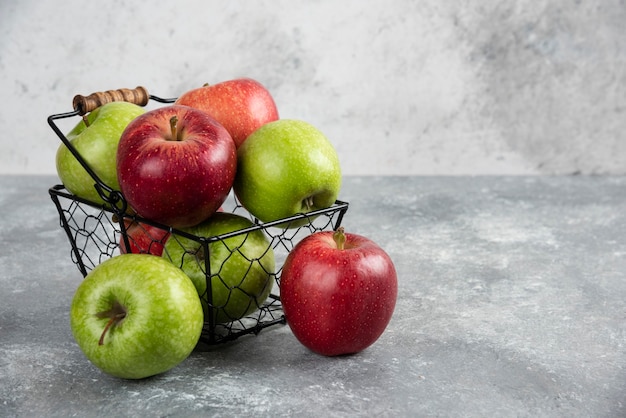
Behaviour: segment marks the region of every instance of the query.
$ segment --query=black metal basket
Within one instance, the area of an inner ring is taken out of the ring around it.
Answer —
[[[211,345],[227,342],[247,334],[256,334],[268,326],[285,323],[279,292],[282,265],[287,255],[300,240],[311,233],[338,228],[348,208],[348,202],[336,201],[331,207],[270,222],[263,223],[247,212],[231,192],[223,206],[224,211],[248,218],[252,222],[250,227],[222,235],[206,237],[193,235],[172,227],[154,222],[129,212],[126,201],[120,191],[112,189],[99,178],[65,136],[57,125],[56,120],[81,116],[108,102],[124,100],[144,106],[151,100],[161,103],[172,103],[176,99],[164,99],[148,94],[143,87],[132,90],[123,89],[93,94],[89,96],[75,96],[74,101],[75,111],[51,115],[47,120],[50,126],[94,180],[94,186],[105,203],[99,204],[81,198],[67,191],[63,185],[55,185],[48,190],[59,214],[61,226],[66,233],[71,245],[71,258],[84,277],[97,265],[120,253],[120,245],[130,249],[131,238],[127,232],[129,223],[137,222],[167,231],[171,237],[182,237],[197,241],[207,255],[210,243],[261,230],[266,237],[276,260],[276,270],[269,275],[276,282],[272,292],[264,303],[256,307],[254,312],[241,318],[224,323],[217,323],[214,311],[222,308],[213,304],[211,293],[213,280],[220,280],[219,273],[212,270],[208,256],[202,269],[207,283],[207,292],[200,296],[209,308],[205,317],[205,324],[201,339],[203,343]],[[250,264],[259,261],[250,259]],[[290,228],[290,224],[299,226]],[[256,300],[251,297],[251,304]]]

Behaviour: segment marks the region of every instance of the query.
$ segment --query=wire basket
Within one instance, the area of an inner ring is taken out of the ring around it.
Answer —
[[[247,334],[256,334],[266,327],[286,323],[280,300],[280,275],[283,263],[288,254],[301,239],[315,232],[338,228],[348,208],[348,203],[338,200],[330,207],[305,214],[300,214],[270,222],[262,223],[247,211],[237,200],[232,191],[222,206],[224,212],[241,216],[249,220],[250,226],[225,234],[213,236],[198,236],[141,217],[128,211],[128,206],[121,192],[103,183],[61,131],[56,120],[81,116],[108,102],[124,100],[143,106],[151,100],[161,103],[172,103],[176,99],[165,99],[148,94],[144,87],[139,87],[133,90],[124,89],[95,93],[89,96],[75,96],[74,101],[74,111],[50,115],[47,122],[60,139],[69,149],[94,180],[94,185],[105,204],[95,203],[72,194],[62,185],[54,185],[49,189],[49,193],[59,213],[61,226],[66,233],[71,247],[71,259],[84,277],[98,264],[131,248],[133,237],[128,232],[129,225],[136,223],[154,228],[172,239],[185,239],[195,241],[205,254],[209,254],[209,246],[218,242],[225,244],[232,237],[241,237],[245,240],[248,235],[261,232],[267,239],[267,251],[272,251],[275,259],[275,269],[266,273],[273,290],[260,305],[251,295],[249,313],[240,318],[225,321],[216,319],[223,313],[224,306],[214,303],[212,295],[213,283],[222,279],[218,266],[210,266],[210,257],[205,257],[200,267],[206,283],[206,291],[199,296],[208,308],[205,312],[205,323],[200,342],[211,345],[227,342]],[[251,266],[261,262],[258,258],[247,259]],[[156,237],[152,245],[164,245]],[[234,286],[228,291],[233,292],[242,290]],[[233,255],[239,248],[232,248]]]

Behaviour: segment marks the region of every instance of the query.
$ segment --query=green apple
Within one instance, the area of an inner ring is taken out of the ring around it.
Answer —
[[[138,116],[146,112],[143,107],[127,102],[110,102],[89,113],[86,118],[80,121],[66,136],[82,157],[99,178],[108,186],[115,190],[119,190],[116,166],[116,157],[119,140],[127,125]],[[94,186],[96,182],[83,167],[63,142],[57,150],[56,159],[56,167],[59,177],[66,188],[75,195],[100,204],[105,203]]]
[[[234,186],[235,193],[239,201],[250,213],[263,222],[267,222],[331,206],[337,199],[341,184],[341,170],[338,156],[333,146],[323,133],[307,122],[288,119],[282,119],[264,125],[250,135],[238,150],[238,163]],[[303,224],[293,222],[286,226],[294,227]]]
[[[200,296],[208,323],[209,305],[213,310],[215,323],[225,323],[240,319],[256,310],[264,303],[272,289],[275,273],[275,263],[274,254],[269,241],[262,230],[254,230],[250,232],[237,234],[230,237],[208,242],[208,256],[201,242],[172,233],[165,245],[162,256],[184,271],[192,280]],[[197,237],[210,238],[252,227],[253,223],[248,219],[232,213],[218,212],[202,223],[182,230]],[[210,267],[209,280],[205,271],[207,255]],[[211,291],[210,302],[207,290],[207,280],[211,281]]]
[[[181,270],[159,257],[147,254],[124,254],[108,259],[95,267],[80,284],[73,298],[70,313],[70,324],[74,338],[85,355],[92,363],[105,372],[117,377],[129,379],[139,379],[162,373],[174,367],[188,357],[198,343],[204,323],[203,311],[198,295],[192,282]]]

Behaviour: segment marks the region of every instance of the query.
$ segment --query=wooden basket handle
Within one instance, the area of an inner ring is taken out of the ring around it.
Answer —
[[[73,98],[73,104],[74,110],[78,111],[80,115],[84,115],[107,103],[118,101],[123,101],[133,103],[144,107],[148,102],[150,97],[145,87],[138,86],[134,89],[128,89],[124,88],[115,90],[110,90],[102,92],[96,92],[87,96],[77,95]]]

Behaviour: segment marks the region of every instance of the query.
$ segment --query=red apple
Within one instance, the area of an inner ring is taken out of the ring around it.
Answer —
[[[330,231],[317,232],[306,237],[295,246],[285,260],[280,281],[280,297],[287,322],[295,336],[304,346],[317,353],[328,356],[356,353],[370,346],[382,335],[392,317],[397,297],[397,274],[393,263],[387,253],[371,240],[360,235],[344,233],[343,227],[334,232]]]
[[[276,105],[270,93],[263,85],[256,81],[248,78],[241,78],[210,85],[206,85],[186,92],[177,99],[176,104],[185,105],[205,111],[223,125],[231,135],[238,148],[251,133],[266,123],[277,120],[279,117]]]
[[[129,244],[130,251],[128,250],[123,236],[120,237],[120,251],[122,254],[129,253],[140,253],[151,254],[157,256],[161,256],[163,251],[164,245],[170,235],[169,231],[162,228],[157,227],[144,223],[133,221],[124,221]]]
[[[224,202],[232,186],[236,170],[236,150],[234,142],[225,128],[206,113],[186,106],[170,105],[149,111],[133,120],[123,132],[118,146],[117,159],[118,178],[121,191],[128,203],[141,217],[178,228],[193,226],[210,217]]]

